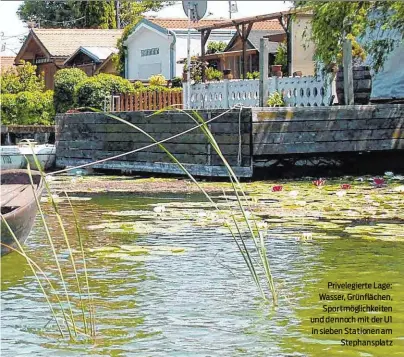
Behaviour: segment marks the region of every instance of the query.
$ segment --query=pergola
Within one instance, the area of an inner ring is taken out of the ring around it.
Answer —
[[[246,78],[247,70],[247,63],[246,59],[247,53],[247,40],[254,23],[278,19],[288,38],[288,49],[287,53],[288,57],[288,65],[291,69],[291,53],[289,35],[289,29],[290,23],[289,19],[292,14],[305,11],[303,9],[293,9],[293,10],[249,17],[242,18],[218,22],[208,26],[198,26],[194,28],[201,32],[201,58],[204,63],[206,56],[206,49],[205,47],[212,30],[232,27],[236,27],[237,34],[242,39],[242,60],[243,78]],[[205,83],[206,78],[204,69],[203,68],[202,79]]]

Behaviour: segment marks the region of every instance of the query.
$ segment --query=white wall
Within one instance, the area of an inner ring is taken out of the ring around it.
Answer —
[[[172,42],[172,36],[159,33],[146,27],[140,27],[133,35],[129,37],[127,43],[128,53],[128,57],[126,79],[134,79],[147,80],[151,75],[158,74],[163,74],[168,79],[171,77],[170,72],[170,46]],[[157,55],[146,56],[142,57],[141,54],[141,50],[150,49],[153,48],[159,48],[159,54]]]
[[[176,53],[176,72],[175,76],[182,76],[184,64],[178,64],[177,62],[182,59],[187,58],[187,35],[186,30],[179,31],[175,31],[177,36]],[[226,30],[221,33],[220,32],[216,33],[213,30],[207,42],[206,46],[211,42],[223,41],[227,44],[233,36],[235,30],[231,31]],[[201,38],[200,33],[191,33],[191,56],[201,55]]]

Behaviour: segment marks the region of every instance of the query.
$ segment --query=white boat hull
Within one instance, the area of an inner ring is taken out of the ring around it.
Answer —
[[[34,170],[39,170],[35,162],[33,152],[34,152],[43,170],[47,170],[53,167],[55,163],[56,157],[55,153],[56,149],[54,145],[35,145],[31,147],[27,145],[21,146],[1,146],[1,170],[12,169],[22,169],[27,168],[27,159],[30,164],[30,168]]]

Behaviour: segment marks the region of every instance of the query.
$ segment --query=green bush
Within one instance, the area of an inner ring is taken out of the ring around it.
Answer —
[[[55,75],[55,84],[54,101],[55,109],[57,113],[63,113],[72,108],[74,108],[74,92],[75,88],[79,83],[88,78],[85,72],[77,68],[68,68],[58,71]]]
[[[135,90],[138,89],[143,88],[144,86],[144,84],[140,81],[135,81],[133,84],[133,86]]]
[[[22,61],[22,64],[18,66],[10,68],[2,73],[1,74],[1,93],[10,94],[16,94],[20,92],[26,91],[31,92],[43,92],[45,89],[45,85],[44,78],[42,74],[38,75],[36,73],[37,67],[28,62]]]
[[[167,84],[166,78],[162,75],[160,74],[158,75],[154,75],[149,78],[149,82],[150,86],[166,86]]]
[[[277,91],[271,93],[269,97],[268,96],[267,105],[270,107],[284,107],[285,105],[285,103],[283,97],[281,93]]]
[[[223,52],[227,46],[228,45],[224,42],[220,41],[216,42],[217,41],[213,41],[209,43],[208,42],[207,50],[207,54],[212,54],[220,52]]]
[[[109,109],[109,97],[113,94],[125,94],[134,92],[134,87],[131,82],[118,76],[107,74],[100,74],[93,77],[88,78],[78,84],[75,89],[75,102],[77,107],[92,107],[100,109],[104,109],[105,103],[107,103],[106,108]]]
[[[212,67],[210,67],[206,69],[206,77],[208,81],[215,81],[213,80],[219,81],[223,79],[223,72],[220,71]]]
[[[172,88],[182,88],[182,78],[180,77],[174,77],[172,80]]]
[[[41,91],[33,92],[24,91],[16,94],[1,94],[1,111],[2,123],[6,125],[10,124],[25,125],[30,125],[39,124],[48,125],[53,123],[55,113],[53,103],[53,91],[39,92]]]
[[[248,72],[247,71],[246,78],[252,80],[259,79],[260,75],[260,72],[256,71],[252,72]]]

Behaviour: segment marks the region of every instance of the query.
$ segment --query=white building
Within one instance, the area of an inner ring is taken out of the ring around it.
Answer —
[[[183,64],[177,64],[178,61],[187,57],[188,19],[156,19],[142,19],[132,30],[124,44],[126,48],[125,67],[125,78],[132,80],[148,80],[152,75],[161,74],[167,79],[171,79],[177,76],[181,76],[183,71]],[[234,28],[229,29],[221,29],[212,31],[208,43],[214,41],[222,41],[227,44],[236,32]],[[192,28],[191,33],[191,56],[199,55],[201,52],[201,42],[200,33]],[[197,25],[210,24],[221,20],[201,20]]]

